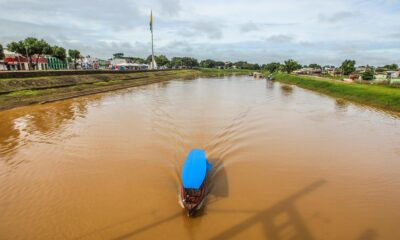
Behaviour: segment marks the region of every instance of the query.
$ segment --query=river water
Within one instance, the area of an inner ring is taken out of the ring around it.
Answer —
[[[399,116],[322,95],[296,87],[245,77],[198,78],[190,80],[177,80],[41,105],[37,105],[0,112],[0,239],[307,239],[352,239],[357,240],[400,239],[400,120]],[[205,209],[195,218],[187,218],[178,202],[181,166],[187,153],[191,148],[204,148],[213,168],[211,175],[212,187]]]

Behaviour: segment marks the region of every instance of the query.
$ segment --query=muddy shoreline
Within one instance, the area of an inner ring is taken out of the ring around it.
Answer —
[[[29,78],[20,78],[0,79],[0,111],[33,104],[40,104],[62,100],[82,96],[133,87],[181,78],[190,78],[198,75],[200,73],[195,70],[174,70],[170,71],[142,72],[135,72],[120,74],[100,74],[52,76]]]

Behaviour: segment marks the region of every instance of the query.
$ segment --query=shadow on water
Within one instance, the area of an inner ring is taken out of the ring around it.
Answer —
[[[299,212],[294,205],[296,201],[305,195],[314,191],[326,183],[326,180],[319,180],[302,189],[261,212],[257,211],[254,215],[212,238],[210,239],[227,239],[231,238],[252,226],[256,224],[262,224],[266,238],[275,240],[284,239],[295,239],[310,240],[314,239],[311,233],[307,227]],[[232,210],[213,210],[213,212],[229,213],[242,212],[242,211]],[[289,228],[294,236],[287,237],[284,234]],[[252,212],[250,211],[243,211],[245,212]]]
[[[211,170],[210,183],[211,181],[209,195],[210,195],[217,198],[225,198],[229,196],[229,188],[227,175],[225,167],[223,162],[221,161],[213,161],[211,159],[210,162],[214,164],[212,172]]]
[[[373,229],[370,228],[368,229],[362,233],[361,234],[358,238],[355,239],[357,240],[374,240],[378,239],[378,233]]]
[[[326,180],[318,180],[303,188],[278,202],[272,206],[262,211],[256,210],[225,210],[211,209],[207,212],[218,214],[247,213],[252,214],[249,218],[233,226],[221,233],[209,239],[229,239],[257,224],[262,224],[265,236],[265,239],[271,239],[275,240],[286,239],[313,240],[315,239],[306,224],[295,205],[296,201],[304,196],[309,194],[326,184]],[[159,226],[178,218],[187,217],[180,211],[167,217],[141,227],[137,228],[132,231],[111,239],[119,240],[126,239],[133,239],[136,235],[153,229]],[[374,240],[378,239],[378,235],[376,231],[372,229],[367,229],[355,240]],[[221,196],[228,196],[228,191],[220,191],[227,186],[227,182],[221,182],[219,187],[214,186],[211,194],[215,194]],[[224,171],[220,170],[219,176],[215,176],[215,180],[223,181],[228,179],[224,175]],[[109,229],[113,228],[119,225],[118,224],[85,235],[84,237]],[[184,222],[189,224],[190,218]],[[124,222],[126,224],[129,220]],[[289,237],[288,234],[292,233]]]
[[[326,180],[319,180],[296,192],[272,206],[262,211],[248,210],[223,210],[211,209],[207,212],[230,214],[228,213],[254,213],[252,216],[236,225],[213,237],[210,239],[228,239],[244,231],[255,224],[261,223],[264,229],[265,237],[269,239],[288,239],[287,236],[283,236],[282,233],[289,228],[294,231],[293,239],[312,240],[314,239],[312,235],[294,204],[299,199],[305,195],[314,191],[326,183]],[[178,212],[168,217],[136,229],[130,232],[112,239],[120,240],[131,238],[138,234],[152,229],[160,225],[182,216],[182,212]],[[218,194],[223,193],[223,191],[219,192],[214,188],[213,192]],[[370,240],[367,238],[358,238],[361,240]],[[218,178],[224,178],[222,175]],[[367,232],[366,236],[369,236]]]

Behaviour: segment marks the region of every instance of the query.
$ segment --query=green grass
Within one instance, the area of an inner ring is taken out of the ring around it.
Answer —
[[[22,91],[17,91],[6,94],[5,96],[9,97],[13,97],[28,96],[33,96],[38,94],[40,92],[36,90],[20,90]]]
[[[111,80],[109,81],[103,81],[92,83],[95,85],[105,85],[114,84],[121,83],[124,81],[122,80]]]
[[[276,80],[289,84],[293,84],[306,89],[312,90],[332,96],[369,105],[386,109],[397,112],[400,112],[400,89],[386,86],[376,85],[370,85],[351,83],[344,83],[333,80],[325,79],[317,79],[312,77],[291,75],[283,73],[278,73],[274,75]]]
[[[242,75],[249,74],[255,72],[255,70],[241,69],[226,69],[208,68],[200,68],[199,71],[204,74],[244,74]]]

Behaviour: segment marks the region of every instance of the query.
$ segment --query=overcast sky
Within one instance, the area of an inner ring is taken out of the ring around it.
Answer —
[[[168,56],[191,56],[201,59],[210,58],[218,60],[245,60],[250,62],[265,63],[292,58],[304,64],[316,62],[322,64],[338,64],[347,58],[356,60],[359,65],[367,64],[378,65],[393,63],[400,63],[400,0],[248,0],[244,1],[226,0],[140,0],[121,0],[117,1],[105,0],[0,0],[0,43],[5,45],[11,41],[19,40],[29,36],[46,39],[49,43],[69,48],[79,49],[83,54],[103,58],[110,58],[114,52],[122,52],[126,55],[143,57],[149,55],[151,50],[149,24],[149,12],[153,8],[155,50],[156,54],[164,54]]]

